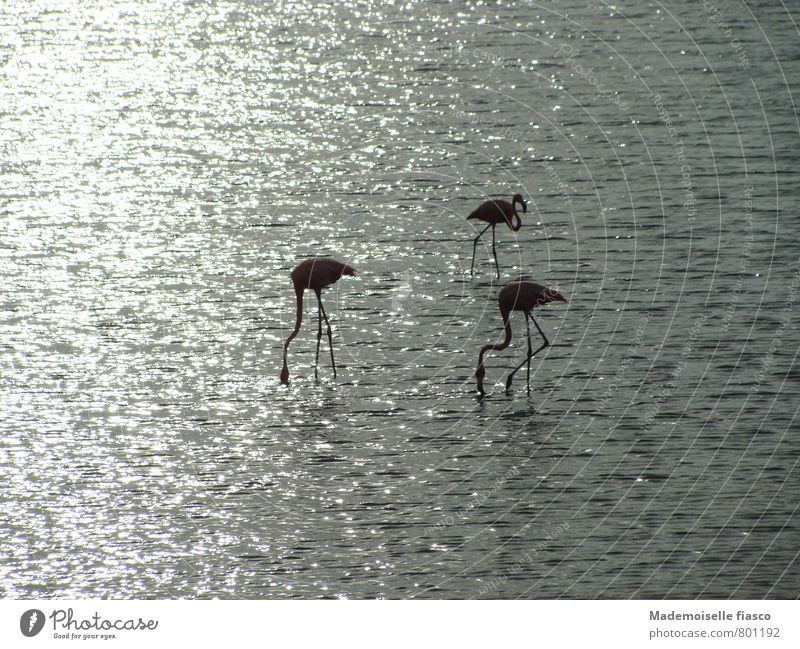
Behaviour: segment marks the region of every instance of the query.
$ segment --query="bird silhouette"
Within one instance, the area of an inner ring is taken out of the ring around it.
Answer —
[[[501,344],[487,345],[480,350],[476,372],[477,386],[479,394],[484,395],[483,380],[485,376],[484,359],[485,353],[489,351],[500,351],[506,349],[510,344],[512,337],[510,319],[512,311],[523,311],[526,317],[528,349],[527,356],[509,375],[506,382],[506,391],[510,390],[513,378],[516,372],[527,362],[527,384],[530,391],[530,361],[534,355],[549,345],[547,338],[533,316],[533,309],[550,302],[560,301],[568,302],[557,290],[531,282],[513,282],[503,287],[499,293],[498,302],[505,332],[505,338]],[[534,323],[544,342],[536,351],[532,351],[530,321]]]
[[[483,203],[468,216],[467,220],[475,219],[488,224],[474,239],[472,260],[470,273],[473,274],[476,249],[478,242],[489,227],[492,227],[492,250],[496,266],[498,280],[500,277],[500,271],[496,253],[495,234],[495,228],[497,224],[506,223],[512,231],[517,232],[522,227],[521,219],[516,209],[516,203],[520,204],[524,214],[527,210],[527,205],[523,198],[520,194],[515,194],[510,202],[503,200],[490,200]],[[512,223],[515,218],[517,223]]]
[[[321,300],[321,290],[337,281],[344,275],[356,276],[356,270],[350,266],[334,259],[323,257],[316,257],[305,260],[296,266],[291,275],[297,301],[295,327],[288,337],[284,345],[283,358],[283,366],[280,376],[281,383],[288,384],[289,376],[287,361],[287,355],[289,344],[299,332],[302,323],[303,301],[303,295],[306,289],[313,290],[317,298],[319,314],[319,323],[315,362],[315,379],[318,378],[318,362],[322,332],[322,321],[324,317],[327,328],[334,378],[336,378],[336,369],[334,357],[331,328]]]

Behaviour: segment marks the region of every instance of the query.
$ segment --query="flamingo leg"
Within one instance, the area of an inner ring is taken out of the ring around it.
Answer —
[[[315,380],[318,380],[318,362],[320,349],[320,345],[322,336],[322,307],[321,298],[319,294],[317,294],[318,304],[318,327],[317,340],[315,360]]]
[[[337,374],[334,356],[332,337],[332,332],[330,324],[328,320],[327,315],[322,304],[321,299],[319,302],[320,312],[325,321],[327,329],[327,335],[329,342],[330,351],[333,370],[333,375],[335,380]],[[321,328],[321,322],[320,325]]]
[[[488,224],[476,237],[474,240],[473,249],[473,253],[470,274],[472,275],[474,271],[474,265],[476,250],[477,245],[482,236],[489,228],[489,227],[493,227],[492,224]]]
[[[497,275],[498,281],[500,278],[500,271],[496,253],[495,230],[495,224],[492,224],[492,250],[494,258],[496,265]]]
[[[530,362],[533,357],[548,346],[550,344],[544,333],[533,316],[532,313],[526,312],[526,318],[528,341],[528,353],[527,358],[520,363],[509,375],[506,382],[506,391],[510,390],[515,373],[525,364],[527,363],[528,367],[528,391],[530,388]],[[542,337],[544,342],[539,348],[534,351],[531,351],[530,324],[528,317],[533,322]]]
[[[549,341],[531,313],[530,318],[533,322],[542,337],[543,341],[544,341],[542,346],[534,352],[534,355],[543,349],[550,345]]]
[[[528,348],[527,365],[526,382],[527,388],[527,392],[530,393],[530,381],[531,359],[533,355],[532,350],[530,331],[530,318],[528,313],[526,311],[527,338]]]

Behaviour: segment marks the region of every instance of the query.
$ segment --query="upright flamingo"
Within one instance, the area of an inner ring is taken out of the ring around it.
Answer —
[[[505,222],[512,231],[517,232],[522,227],[521,219],[516,209],[516,203],[520,204],[524,214],[527,210],[527,205],[523,198],[520,194],[515,194],[510,202],[503,200],[490,200],[483,203],[467,217],[467,220],[474,219],[482,221],[488,224],[477,236],[474,240],[471,273],[473,274],[476,249],[479,240],[490,226],[492,230],[492,250],[496,265],[498,280],[501,276],[495,248],[495,226]],[[512,223],[513,219],[516,219],[516,224]]]
[[[291,276],[297,298],[296,321],[294,329],[288,337],[284,345],[283,366],[280,376],[281,383],[288,384],[289,374],[287,363],[287,354],[289,344],[298,333],[302,324],[303,296],[305,289],[310,289],[314,291],[317,297],[319,313],[319,327],[318,331],[315,364],[315,380],[318,376],[318,361],[322,331],[322,321],[324,317],[327,327],[327,334],[329,341],[334,378],[336,378],[336,368],[334,359],[331,328],[321,300],[321,290],[337,281],[344,275],[355,276],[356,270],[350,266],[331,258],[317,257],[304,260],[292,271]]]
[[[499,293],[498,301],[505,332],[505,340],[500,344],[484,346],[480,352],[476,371],[477,387],[480,394],[484,395],[483,380],[485,375],[484,356],[487,351],[498,351],[506,349],[510,344],[512,334],[510,319],[512,310],[525,312],[527,328],[528,351],[526,359],[511,372],[506,381],[506,390],[510,389],[514,374],[527,362],[527,384],[530,391],[530,362],[532,357],[541,350],[549,346],[549,342],[533,316],[533,309],[549,302],[559,301],[568,302],[558,291],[532,282],[516,282],[507,284]],[[532,321],[541,335],[544,342],[535,352],[532,351],[530,321]]]

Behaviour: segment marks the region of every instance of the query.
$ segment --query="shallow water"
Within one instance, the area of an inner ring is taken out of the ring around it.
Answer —
[[[797,597],[798,589],[797,311],[800,276],[798,221],[797,14],[771,3],[624,3],[385,3],[131,2],[117,4],[11,0],[0,9],[0,220],[0,414],[0,595],[12,598],[252,598],[297,597],[480,598]],[[536,317],[553,345],[532,361],[530,394],[522,368],[508,394],[502,382],[525,355],[524,317],[513,316],[514,344],[487,360],[487,398],[477,399],[473,375],[479,347],[501,339],[498,287],[519,277],[558,287],[571,301],[542,308]],[[294,294],[287,274],[303,257],[331,255],[360,269],[322,294],[333,325],[338,377],[334,382],[325,339],[315,382],[316,305],[307,295],[304,327],[290,348],[291,384],[278,383],[282,344],[294,324]],[[475,276],[468,274],[475,228],[463,218],[486,197],[508,197],[519,190],[530,202],[521,231],[496,230],[502,278],[496,281],[488,237],[478,249]]]

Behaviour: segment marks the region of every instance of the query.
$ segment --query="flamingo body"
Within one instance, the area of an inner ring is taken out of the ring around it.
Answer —
[[[516,208],[518,202],[521,206],[524,214],[527,210],[527,205],[523,198],[520,194],[515,194],[510,202],[501,199],[485,201],[468,216],[466,220],[478,220],[488,224],[474,239],[471,273],[473,273],[476,248],[479,240],[490,226],[492,230],[492,250],[496,265],[498,280],[500,273],[495,246],[495,226],[505,223],[513,232],[519,231],[522,225],[521,220]]]
[[[514,282],[506,285],[499,293],[498,299],[505,335],[503,342],[495,345],[486,345],[480,350],[476,372],[477,385],[479,393],[484,395],[483,380],[485,376],[484,359],[485,353],[489,351],[502,351],[510,345],[512,334],[510,319],[512,311],[521,311],[525,313],[527,323],[530,318],[543,338],[544,344],[534,352],[531,345],[530,328],[528,323],[528,354],[525,360],[511,372],[506,383],[506,390],[510,389],[514,374],[527,362],[528,366],[528,389],[530,389],[530,360],[536,353],[549,346],[549,342],[533,316],[533,309],[554,301],[567,302],[566,298],[556,290],[533,282]]]
[[[510,283],[503,287],[498,296],[498,302],[501,312],[514,310],[523,312],[530,311],[534,308],[555,301],[567,302],[566,298],[554,289],[546,287],[537,283],[524,281]]]
[[[515,230],[514,218],[521,224],[520,218],[514,205],[506,200],[490,200],[484,202],[467,217],[467,220],[479,220],[492,225],[497,225],[505,223],[510,229]],[[517,226],[517,230],[522,226]]]
[[[321,300],[321,290],[337,281],[344,275],[356,276],[356,270],[345,263],[327,257],[313,257],[305,260],[296,266],[291,275],[297,301],[295,327],[288,337],[284,345],[283,366],[280,376],[281,383],[288,383],[289,375],[287,360],[287,356],[289,344],[298,333],[302,324],[303,296],[306,289],[313,290],[317,298],[319,310],[319,324],[315,365],[315,378],[318,371],[318,360],[322,330],[322,318],[326,323],[334,375],[336,378],[336,369],[333,352],[331,328]]]
[[[305,260],[296,266],[291,273],[291,278],[295,287],[299,286],[303,289],[320,290],[336,282],[344,275],[354,276],[356,272],[355,268],[331,258],[321,257],[313,257]]]

